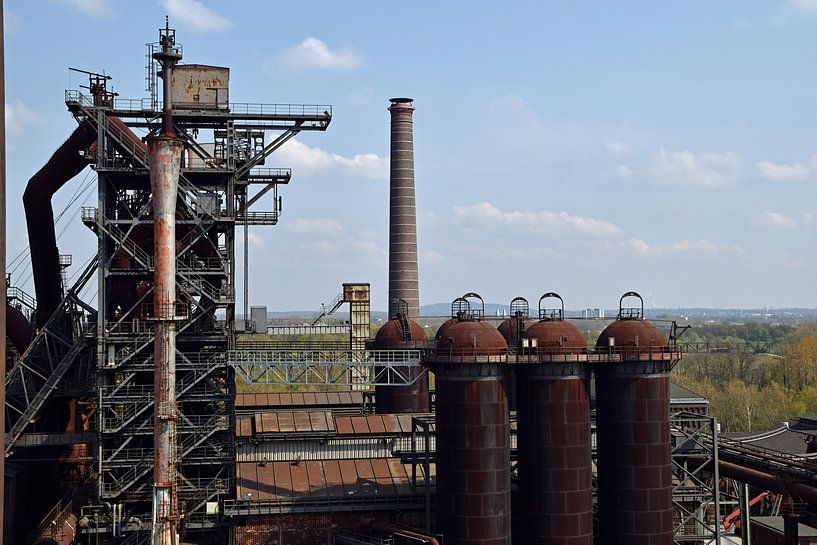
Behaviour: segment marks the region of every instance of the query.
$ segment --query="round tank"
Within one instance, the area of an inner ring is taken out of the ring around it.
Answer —
[[[430,363],[436,378],[436,392],[437,490],[436,495],[437,531],[443,534],[446,545],[511,545],[510,493],[510,428],[503,376],[503,370],[507,344],[496,328],[480,321],[460,321],[450,326],[437,343],[437,350]]]
[[[505,339],[509,346],[515,344],[515,331],[518,321],[513,318],[508,318],[500,323],[497,327],[497,329]],[[533,325],[538,322],[532,319],[524,319],[524,329],[521,336],[525,336],[525,332]]]
[[[524,337],[530,339],[536,339],[538,352],[544,354],[578,354],[585,353],[587,349],[587,341],[585,335],[571,323],[561,320],[542,320],[531,325],[524,333]]]
[[[611,354],[610,361],[596,363],[596,388],[599,531],[602,545],[627,543],[634,545],[673,545],[672,485],[669,416],[669,359],[658,357],[667,347],[667,341],[655,326],[640,318],[620,319],[606,328],[597,342],[597,354]]]
[[[411,413],[429,412],[430,408],[427,374],[411,385],[405,386],[375,386],[376,412],[380,414]],[[385,323],[378,331],[375,337],[374,344],[374,350],[402,350],[424,344],[427,340],[427,336],[423,327],[413,320],[408,320],[410,331],[410,340],[406,341],[401,320],[393,319]],[[407,376],[413,378],[421,374],[422,370],[416,367],[405,367],[399,369]]]
[[[569,357],[586,353],[587,343],[583,334],[572,324],[559,320],[543,320],[526,329],[526,337],[537,340],[540,362],[517,365],[518,483],[522,542],[534,544],[593,545],[591,446],[591,437],[588,363],[581,357]]]
[[[601,332],[596,344],[597,350],[617,353],[627,358],[649,357],[650,350],[658,354],[667,348],[667,341],[664,335],[651,323],[642,319],[623,319],[612,323]]]
[[[435,334],[435,341],[439,341],[439,339],[443,337],[448,329],[449,328],[459,321],[457,318],[451,318],[442,323]]]

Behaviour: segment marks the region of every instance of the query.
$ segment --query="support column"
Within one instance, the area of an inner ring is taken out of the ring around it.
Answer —
[[[743,545],[752,545],[751,524],[751,520],[749,490],[749,485],[744,483],[740,483],[739,488],[739,502],[741,529],[741,541]]]

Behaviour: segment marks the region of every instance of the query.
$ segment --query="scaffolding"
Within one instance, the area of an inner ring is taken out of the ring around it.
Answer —
[[[215,505],[234,495],[235,372],[223,357],[236,347],[236,337],[245,332],[236,314],[236,239],[243,233],[243,248],[247,247],[249,225],[276,225],[281,209],[277,186],[290,182],[290,169],[259,168],[268,156],[301,131],[324,131],[332,119],[331,105],[227,104],[211,108],[174,108],[174,131],[184,141],[177,210],[177,297],[171,310],[178,330],[177,341],[178,487],[180,526],[183,530],[224,531]],[[97,502],[123,506],[129,520],[149,521],[153,463],[153,319],[162,312],[152,307],[152,282],[155,260],[151,250],[153,227],[147,153],[131,129],[146,129],[152,134],[160,129],[161,104],[153,92],[150,99],[126,100],[104,90],[104,85],[89,96],[78,90],[66,90],[66,105],[78,122],[89,121],[97,131],[96,147],[87,154],[98,175],[98,207],[82,209],[82,221],[98,236],[97,297],[99,313],[91,343],[96,345],[96,389],[93,395],[99,409],[96,435]],[[148,538],[144,522],[125,526],[124,530],[135,543]],[[112,518],[101,515],[94,533],[117,532]],[[272,203],[266,210],[258,210],[264,197]]]

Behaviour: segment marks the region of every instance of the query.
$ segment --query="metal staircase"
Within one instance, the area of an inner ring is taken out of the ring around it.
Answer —
[[[40,410],[45,404],[60,382],[81,352],[86,346],[85,338],[80,338],[63,357],[59,363],[17,420],[5,435],[5,450],[7,454],[14,444],[26,428],[35,421]]]
[[[14,444],[28,427],[37,420],[38,415],[69,370],[86,347],[89,339],[93,334],[96,323],[83,323],[82,314],[76,307],[88,307],[75,296],[93,275],[97,262],[95,257],[83,271],[75,284],[46,323],[39,331],[29,346],[10,369],[5,378],[7,416],[18,414],[17,419],[9,426],[4,438],[4,451],[7,456]],[[47,362],[47,367],[41,364]]]
[[[324,318],[333,314],[340,308],[345,301],[343,293],[339,293],[328,305],[322,304],[317,313],[311,318],[311,325],[316,325]]]
[[[154,468],[153,449],[139,449],[136,453],[145,453],[134,460],[125,453],[122,461],[131,468],[113,482],[106,482],[103,487],[103,498],[115,498],[131,489],[143,480]],[[223,415],[214,415],[206,425],[195,430],[181,439],[178,444],[178,450],[182,458],[190,456],[193,451],[205,443],[210,437],[219,432],[227,429],[227,417]],[[206,453],[212,457],[223,456],[227,454],[214,448]],[[106,464],[113,460],[106,460]]]

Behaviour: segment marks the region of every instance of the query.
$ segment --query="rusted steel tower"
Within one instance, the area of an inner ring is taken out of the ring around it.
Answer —
[[[420,349],[425,348],[427,343],[427,335],[421,325],[407,317],[408,312],[406,302],[401,300],[391,305],[396,314],[378,330],[373,345],[376,350],[392,350]],[[385,386],[379,385],[375,387],[376,411],[381,414],[430,412],[430,404],[427,375],[424,375],[411,385],[407,386]],[[405,366],[400,371],[412,379],[418,377],[422,372],[419,368]]]
[[[435,351],[426,361],[436,376],[437,500],[437,528],[448,545],[511,545],[510,463],[510,429],[503,368],[507,359],[508,344],[496,329],[482,320],[484,308],[472,310],[466,298],[459,298],[452,304],[452,316],[457,318],[437,341]]]
[[[665,337],[655,326],[643,318],[643,301],[636,292],[627,292],[621,298],[618,319],[603,331],[596,344],[596,353],[601,357],[607,354],[606,361],[595,364],[596,386],[599,532],[602,545],[627,543],[634,545],[671,545],[673,540],[672,483],[669,412],[669,366],[677,354],[672,353]],[[626,297],[635,297],[641,302],[638,308],[624,308],[623,303]]]
[[[541,296],[539,303],[539,321],[526,328],[524,334],[527,341],[520,350],[517,366],[518,480],[522,541],[534,544],[591,545],[593,540],[590,403],[587,340],[575,326],[564,320],[564,303],[559,295],[551,292]],[[550,309],[542,307],[545,299],[557,299],[560,307]]]
[[[154,395],[154,464],[152,545],[174,545],[178,542],[176,524],[178,519],[176,489],[178,454],[176,391],[176,326],[175,322],[176,284],[176,206],[183,142],[175,136],[173,125],[171,87],[173,67],[182,57],[181,50],[175,45],[175,32],[166,21],[166,28],[160,31],[161,50],[152,56],[161,63],[163,84],[163,119],[162,132],[149,141],[149,162],[154,222],[154,240],[153,253],[155,261],[154,280]]]
[[[419,318],[419,296],[416,219],[413,131],[413,117],[414,107],[412,98],[392,98],[389,109],[391,117],[390,174],[390,219],[389,242],[389,317],[396,315],[393,303],[402,299],[408,306],[408,319],[415,319]]]

